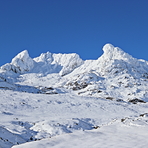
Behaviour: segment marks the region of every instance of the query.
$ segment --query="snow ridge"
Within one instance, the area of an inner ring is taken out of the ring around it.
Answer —
[[[123,51],[123,50],[118,47],[115,47],[111,44],[108,44],[104,45],[104,46],[102,50],[104,51],[104,54],[101,56],[105,59],[109,59],[110,60],[117,59],[128,60],[126,61],[130,60],[133,60],[134,58],[128,54]]]
[[[14,86],[9,89],[18,87],[14,83],[22,85],[26,85],[26,88],[23,86],[18,90],[28,89],[27,85],[29,84],[33,90],[37,91],[39,90],[35,88],[45,87],[50,88],[50,87],[57,88],[62,88],[70,90],[78,91],[78,95],[91,95],[97,97],[101,97],[106,98],[111,97],[117,99],[121,99],[127,101],[138,98],[147,101],[148,97],[147,88],[148,86],[146,82],[148,77],[148,62],[146,61],[137,59],[126,53],[121,49],[110,44],[106,44],[103,48],[104,54],[96,60],[89,60],[83,61],[78,55],[74,53],[70,54],[54,54],[49,52],[43,53],[38,57],[32,59],[29,55],[27,50],[23,51],[13,58],[11,63],[8,63],[1,67],[0,74],[1,78],[7,82],[1,82],[1,88],[4,83],[6,87],[10,86]]]
[[[9,148],[13,146],[14,148],[25,147],[25,148],[34,147],[38,148],[42,146],[45,147],[66,147],[68,142],[68,147],[131,147],[147,147],[148,144],[147,139],[148,134],[144,132],[148,130],[148,115],[147,111],[148,105],[148,62],[134,58],[123,50],[110,44],[106,44],[103,48],[103,55],[95,60],[89,60],[83,61],[76,53],[66,54],[42,53],[41,55],[35,58],[31,58],[27,50],[23,51],[13,58],[11,62],[0,67],[0,116],[2,120],[0,120],[0,147]],[[109,141],[112,136],[113,140]],[[129,140],[127,144],[127,136]]]
[[[74,69],[83,64],[83,60],[76,54],[75,53],[71,54],[53,54],[49,52],[45,53],[42,53],[40,56],[33,59],[30,57],[27,50],[25,50],[23,51],[13,58],[11,63],[8,63],[2,66],[1,69],[7,71],[13,71],[13,72],[21,74],[30,72],[37,73],[49,74],[50,73],[59,73],[59,75],[63,76],[73,71]]]
[[[148,71],[148,65],[147,61],[135,59],[130,55],[126,53],[121,49],[110,44],[106,44],[105,46],[104,44],[103,51],[104,51],[103,55],[96,60],[89,60],[83,61],[78,55],[74,53],[70,54],[53,54],[49,52],[45,53],[43,53],[38,57],[32,59],[29,55],[27,50],[25,50],[18,54],[17,56],[13,58],[11,63],[8,63],[2,66],[1,69],[7,71],[13,71],[13,72],[21,74],[30,72],[35,73],[41,73],[45,75],[52,73],[59,73],[60,76],[63,76],[69,74],[74,70],[77,69],[75,73],[81,73],[88,72],[92,70],[96,70],[98,72],[103,75],[107,74],[115,68],[122,69],[127,69],[129,72],[129,69],[133,69],[137,71],[141,71],[141,73]]]
[[[59,73],[59,75],[63,76],[71,72],[76,68],[82,64],[83,64],[83,60],[79,57],[80,56],[74,53],[72,54],[53,54],[49,52],[45,53],[42,53],[39,57],[32,59],[36,62],[36,66],[33,71],[36,72],[49,73],[47,74],[52,73]],[[39,71],[39,66],[37,65],[40,65],[40,69]]]
[[[11,63],[8,63],[1,67],[1,69],[8,71],[12,71],[11,70],[16,73],[20,73],[29,72],[33,67],[34,66],[34,62],[30,57],[27,50],[25,50],[23,51],[16,56],[12,59]]]

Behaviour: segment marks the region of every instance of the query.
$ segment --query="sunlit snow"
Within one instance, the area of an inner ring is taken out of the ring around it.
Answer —
[[[110,44],[106,44],[103,48],[103,55],[95,60],[87,60],[83,61],[76,53],[66,54],[42,53],[39,57],[31,58],[27,50],[23,51],[13,58],[11,63],[7,63],[0,68],[0,92],[1,96],[0,101],[0,148],[43,148],[70,148],[113,148],[117,147],[124,148],[129,148],[133,147],[138,148],[148,148],[148,143],[147,139],[148,135],[148,82],[148,62],[146,61],[137,59],[126,53],[121,49]]]

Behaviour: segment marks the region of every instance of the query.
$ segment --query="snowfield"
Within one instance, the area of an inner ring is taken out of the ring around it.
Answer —
[[[39,141],[26,143],[19,146],[14,146],[14,148],[33,148],[31,147],[38,148],[52,147],[55,148],[65,148],[63,147],[70,148],[68,147],[75,148],[116,148],[114,147],[127,148],[135,147],[142,148],[146,148],[148,144],[147,139],[148,134],[145,134],[146,130],[148,130],[148,128],[138,127],[128,127],[121,125],[118,124],[106,126],[97,130],[85,131],[78,131],[74,133],[70,134],[61,135],[50,139],[46,139]]]
[[[113,148],[118,147],[125,148],[129,148],[133,147],[138,148],[148,148],[148,143],[147,139],[148,135],[148,89],[148,61],[140,60],[134,58],[119,48],[107,43],[103,48],[104,54],[96,60],[88,60],[84,61],[76,54],[53,54],[49,52],[43,53],[38,57],[32,59],[29,55],[28,51],[23,51],[13,58],[11,63],[8,63],[0,67],[0,131],[0,148],[52,148],[67,148],[71,147],[80,148],[84,147],[87,148]]]

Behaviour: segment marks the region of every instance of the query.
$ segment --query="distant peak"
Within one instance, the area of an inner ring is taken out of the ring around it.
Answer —
[[[127,59],[125,60],[133,59],[133,57],[129,55],[129,54],[125,52],[121,49],[119,47],[115,47],[111,44],[106,44],[105,46],[104,44],[102,51],[103,49],[104,53],[103,56],[102,54],[103,58],[111,60],[114,59],[120,59],[124,60]]]
[[[27,57],[28,59],[29,55],[29,54],[27,50],[23,50],[25,51],[20,52],[16,57],[20,59],[22,59]]]
[[[114,46],[113,45],[108,43],[109,44],[105,44],[103,47],[104,54],[106,52],[112,52],[114,50]]]
[[[18,55],[13,58],[11,64],[14,65],[14,71],[17,72],[22,73],[26,71],[28,71],[33,68],[34,63],[32,59],[30,57],[27,50],[23,50],[25,51],[20,52]]]
[[[40,56],[33,59],[35,62],[44,62],[50,64],[53,60],[52,53],[50,53],[49,51],[45,53],[41,53],[41,55]]]

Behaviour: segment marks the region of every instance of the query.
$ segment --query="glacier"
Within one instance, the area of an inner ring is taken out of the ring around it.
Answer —
[[[137,59],[128,54],[118,47],[115,47],[111,44],[107,44],[103,46],[103,54],[95,60],[82,60],[78,54],[74,53],[67,54],[44,53],[37,57],[31,58],[27,50],[23,51],[14,57],[11,62],[0,67],[0,92],[1,96],[0,101],[0,115],[2,120],[0,122],[0,147],[4,148],[8,148],[12,147],[16,148],[31,147],[54,147],[58,148],[62,147],[114,147],[147,147],[148,143],[146,139],[148,135],[145,131],[148,129],[148,82],[148,61]],[[110,137],[114,138],[111,142]],[[127,136],[129,141],[125,140]],[[139,140],[143,141],[139,144]],[[132,136],[128,137],[130,133]]]

